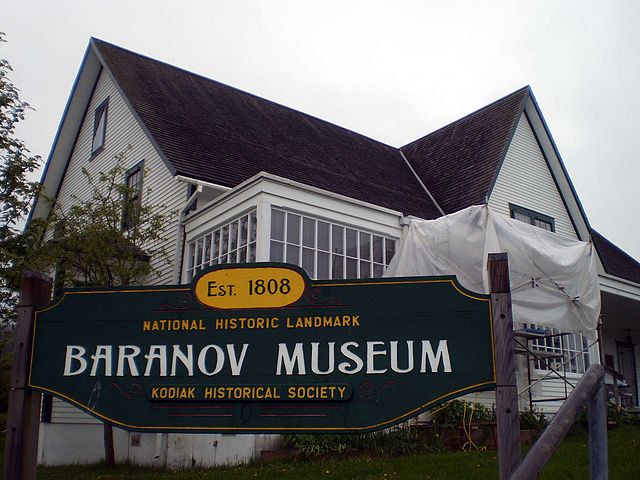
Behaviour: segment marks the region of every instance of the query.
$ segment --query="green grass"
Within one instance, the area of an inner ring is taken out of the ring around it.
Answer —
[[[80,478],[89,480],[124,479],[148,480],[155,479],[187,480],[194,479],[203,480],[226,479],[236,480],[255,479],[329,479],[334,478],[362,480],[369,479],[426,479],[439,480],[472,478],[473,480],[496,479],[498,475],[497,451],[474,451],[431,454],[392,458],[388,457],[341,459],[304,462],[300,460],[283,461],[274,463],[258,463],[247,466],[206,469],[194,469],[172,472],[132,466],[119,466],[110,469],[103,466],[77,467],[41,467],[38,471],[38,480],[75,480]],[[609,448],[610,480],[640,478],[640,426],[622,426],[609,433]],[[583,429],[576,429],[563,443],[541,475],[541,479],[584,479],[589,477],[587,435]]]

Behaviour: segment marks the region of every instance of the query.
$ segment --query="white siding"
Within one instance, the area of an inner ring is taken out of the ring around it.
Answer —
[[[83,424],[96,424],[101,423],[97,419],[66,402],[55,397],[52,399],[52,412],[51,423]]]
[[[577,240],[577,235],[546,161],[537,142],[526,116],[523,114],[520,119],[489,199],[489,206],[495,211],[506,216],[510,216],[510,203],[554,218],[556,232]],[[560,379],[551,377],[533,387],[533,399],[558,398],[565,396],[564,382]],[[495,406],[495,394],[491,391],[464,397],[469,401],[477,401],[488,406]],[[518,385],[520,392],[527,385],[526,370],[526,361],[518,357]],[[536,408],[548,412],[555,413],[562,402],[540,402],[534,404]],[[529,409],[529,395],[525,392],[519,396],[520,409]],[[538,377],[534,374],[533,382]],[[573,383],[578,381],[574,378]]]
[[[578,238],[557,187],[551,174],[549,168],[536,140],[525,114],[521,117],[492,192],[489,199],[489,206],[500,213],[510,217],[509,203],[523,207],[554,218],[556,232],[574,239]]]
[[[553,373],[543,381],[533,386],[533,390],[534,408],[548,414],[555,414],[562,405],[566,397],[572,392],[573,388],[571,385],[575,385],[580,381],[580,376],[573,375],[566,378],[569,384],[565,383],[565,381]],[[521,407],[528,408],[528,395],[524,394],[520,397]],[[536,381],[541,376],[533,373],[532,381]]]
[[[562,404],[566,395],[570,394],[573,389],[568,383],[565,390],[565,382],[554,374],[532,386],[533,409],[552,415],[555,414]],[[518,367],[517,374],[518,402],[520,411],[528,410],[530,408],[529,395],[526,389],[528,382],[526,371],[526,362],[518,355],[517,362]],[[495,411],[496,403],[495,391],[486,391],[469,394],[459,398],[468,402],[481,404]],[[580,378],[579,375],[567,375],[567,380],[571,385],[576,385]],[[532,369],[532,384],[547,372],[541,374]],[[563,399],[561,400],[547,401],[551,399]]]
[[[134,148],[127,154],[127,168],[131,167],[143,160],[148,173],[144,180],[143,202],[155,205],[165,205],[165,212],[176,212],[173,216],[173,220],[167,224],[163,232],[164,246],[168,254],[167,261],[152,260],[152,265],[160,272],[160,276],[153,276],[149,279],[148,284],[163,284],[172,283],[172,265],[175,255],[177,213],[186,201],[186,185],[174,179],[142,129],[107,73],[103,69],[88,109],[75,146],[58,196],[58,203],[64,207],[74,202],[73,197],[86,198],[90,195],[90,188],[82,171],[83,166],[93,175],[101,171],[107,171],[113,166],[115,155],[125,150],[129,144]],[[91,160],[91,147],[95,109],[109,96],[105,149]],[[146,189],[149,185],[153,190],[147,195]]]
[[[161,275],[149,277],[148,284],[164,284],[173,283],[173,262],[175,258],[175,250],[177,227],[177,213],[185,204],[187,187],[174,179],[142,129],[107,73],[103,70],[101,74],[81,128],[58,197],[58,204],[65,208],[72,204],[75,198],[83,199],[91,195],[90,187],[82,171],[83,167],[95,177],[98,172],[109,170],[115,163],[114,156],[126,149],[129,144],[133,147],[127,156],[126,168],[130,168],[143,160],[147,174],[144,180],[143,202],[155,205],[165,205],[165,212],[176,212],[163,231],[164,247],[168,255],[165,260],[152,259],[152,264]],[[91,147],[95,109],[109,96],[105,148],[95,158],[91,159]],[[98,423],[95,419],[65,402],[54,399],[52,409],[52,423]],[[153,189],[148,195],[146,190],[149,186]]]

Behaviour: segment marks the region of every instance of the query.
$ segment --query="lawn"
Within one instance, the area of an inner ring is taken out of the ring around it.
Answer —
[[[472,478],[476,480],[497,479],[498,465],[496,451],[475,451],[419,455],[403,457],[388,457],[340,459],[313,461],[290,460],[271,463],[257,463],[247,466],[189,470],[170,472],[130,466],[120,466],[110,469],[103,466],[77,467],[41,467],[38,471],[38,480],[69,479],[141,479],[203,480],[226,479],[236,480],[253,479],[326,479],[334,478],[357,479],[428,479],[439,480]],[[640,444],[640,426],[622,426],[609,433],[609,446],[610,480],[640,478],[640,456],[637,451]],[[577,429],[565,441],[543,472],[541,479],[584,479],[589,477],[588,468],[587,435],[583,429]]]

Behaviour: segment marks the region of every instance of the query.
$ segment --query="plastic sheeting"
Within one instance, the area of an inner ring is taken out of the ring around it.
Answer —
[[[514,322],[549,326],[565,331],[580,332],[594,339],[600,311],[600,298],[595,250],[592,243],[574,240],[495,213],[488,206],[476,206],[430,221],[411,219],[407,233],[384,276],[422,276],[455,275],[462,286],[472,291],[489,293],[486,264],[489,253],[508,252]]]

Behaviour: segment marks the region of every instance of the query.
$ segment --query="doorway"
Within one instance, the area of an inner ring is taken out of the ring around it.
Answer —
[[[627,395],[627,401],[622,403],[625,406],[638,406],[637,374],[636,367],[636,361],[634,344],[627,342],[617,342],[618,371],[622,374],[627,384],[630,388],[625,392]]]

